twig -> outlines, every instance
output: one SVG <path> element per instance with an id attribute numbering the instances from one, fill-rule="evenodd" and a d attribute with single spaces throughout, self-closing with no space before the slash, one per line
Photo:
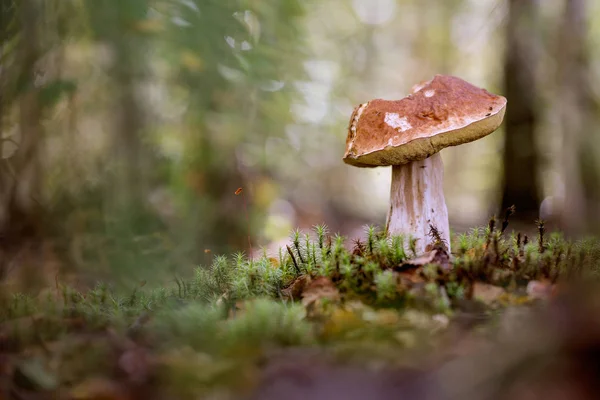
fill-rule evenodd
<path id="1" fill-rule="evenodd" d="M 501 234 L 503 234 L 508 226 L 510 217 L 514 214 L 516 209 L 514 205 L 513 205 L 505 209 L 505 211 L 504 218 L 502 224 Z"/>
<path id="2" fill-rule="evenodd" d="M 296 270 L 299 275 L 301 272 L 300 268 L 299 267 L 291 249 L 289 246 L 290 245 L 286 245 L 287 250 L 289 254 L 290 255 Z"/>

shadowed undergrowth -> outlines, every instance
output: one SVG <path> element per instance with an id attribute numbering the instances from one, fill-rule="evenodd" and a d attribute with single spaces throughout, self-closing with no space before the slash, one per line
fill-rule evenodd
<path id="1" fill-rule="evenodd" d="M 287 348 L 315 349 L 342 363 L 387 366 L 419 366 L 426 355 L 438 352 L 452 344 L 457 332 L 482 326 L 493 327 L 504 310 L 516 306 L 529 308 L 545 302 L 578 282 L 594 281 L 600 266 L 600 243 L 596 240 L 567 241 L 558 233 L 547 234 L 542 223 L 538 224 L 538 235 L 533 238 L 507 231 L 508 219 L 498 225 L 493 218 L 487 226 L 453 238 L 451 256 L 434 228 L 428 254 L 416 256 L 411 238 L 386 237 L 374 227 L 367 227 L 364 238 L 350 243 L 340 235 L 330 235 L 325 226 L 318 226 L 310 233 L 293 232 L 289 245 L 274 256 L 267 255 L 251 260 L 242 254 L 215 257 L 211 266 L 196 268 L 193 278 L 176 278 L 174 283 L 158 288 L 139 287 L 126 295 L 118 294 L 104 283 L 84 292 L 58 284 L 35 297 L 2 292 L 0 314 L 0 390 L 20 396 L 57 396 L 67 398 L 135 398 L 141 396 L 160 398 L 187 398 L 217 393 L 226 397 L 256 389 L 264 366 L 272 356 Z"/>

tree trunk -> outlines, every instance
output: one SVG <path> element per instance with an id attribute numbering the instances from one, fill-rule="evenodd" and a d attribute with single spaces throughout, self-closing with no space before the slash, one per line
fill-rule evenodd
<path id="1" fill-rule="evenodd" d="M 540 201 L 538 169 L 538 152 L 535 141 L 535 130 L 537 123 L 537 117 L 535 107 L 536 92 L 535 39 L 537 35 L 536 22 L 537 9 L 535 0 L 509 0 L 509 10 L 507 24 L 507 46 L 504 70 L 504 93 L 509 100 L 505 120 L 505 137 L 503 163 L 503 178 L 502 211 L 514 204 L 518 210 L 517 218 L 527 222 L 537 219 Z"/>
<path id="2" fill-rule="evenodd" d="M 145 157 L 142 142 L 142 135 L 144 127 L 144 117 L 137 93 L 139 85 L 143 77 L 144 60 L 143 43 L 130 35 L 111 37 L 111 46 L 115 54 L 113 69 L 115 90 L 115 124 L 114 151 L 117 168 L 116 185 L 112 194 L 117 202 L 117 208 L 129 214 L 133 210 L 137 209 L 143 201 L 144 180 L 147 175 L 147 169 L 143 162 Z"/>
<path id="3" fill-rule="evenodd" d="M 561 126 L 563 140 L 561 150 L 562 156 L 561 163 L 564 186 L 563 204 L 560 211 L 560 224 L 562 229 L 569 234 L 579 234 L 593 231 L 598 221 L 597 205 L 600 196 L 597 188 L 599 179 L 594 150 L 595 144 L 600 140 L 592 121 L 594 102 L 588 87 L 589 76 L 588 72 L 589 64 L 586 46 L 586 34 L 587 28 L 585 0 L 566 0 L 557 53 L 559 63 L 558 78 L 557 109 L 560 114 Z"/>
<path id="4" fill-rule="evenodd" d="M 35 0 L 24 0 L 19 4 L 20 36 L 18 67 L 22 69 L 19 78 L 22 87 L 19 96 L 19 134 L 18 149 L 9 161 L 11 173 L 7 179 L 3 179 L 2 202 L 2 218 L 0 222 L 0 278 L 7 273 L 6 269 L 10 261 L 16 254 L 21 253 L 19 271 L 24 289 L 33 288 L 41 275 L 39 253 L 37 249 L 40 245 L 40 200 L 42 177 L 40 161 L 40 149 L 43 133 L 41 121 L 41 106 L 39 102 L 39 93 L 36 87 L 36 64 L 40 55 L 40 32 L 42 4 Z"/>

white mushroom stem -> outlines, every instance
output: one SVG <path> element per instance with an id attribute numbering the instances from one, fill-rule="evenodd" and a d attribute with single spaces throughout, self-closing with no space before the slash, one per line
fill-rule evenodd
<path id="1" fill-rule="evenodd" d="M 408 248 L 408 236 L 418 239 L 416 243 L 417 255 L 426 251 L 426 246 L 432 242 L 429 233 L 431 224 L 438 229 L 450 252 L 450 242 L 448 214 L 443 191 L 443 162 L 440 154 L 436 153 L 428 158 L 403 165 L 392 166 L 391 197 L 386 230 L 389 235 L 404 235 L 407 239 L 404 246 Z"/>

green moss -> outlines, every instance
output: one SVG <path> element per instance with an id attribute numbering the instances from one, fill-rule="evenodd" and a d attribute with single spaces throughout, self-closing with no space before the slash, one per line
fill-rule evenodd
<path id="1" fill-rule="evenodd" d="M 534 301 L 526 295 L 527 284 L 532 280 L 547 282 L 594 279 L 600 273 L 600 242 L 594 238 L 571 242 L 558 233 L 548 233 L 538 227 L 538 236 L 532 239 L 518 233 L 497 230 L 492 220 L 489 225 L 453 237 L 454 255 L 444 258 L 444 244 L 440 242 L 434 248 L 439 255 L 425 261 L 413 260 L 414 239 L 400 236 L 387 238 L 375 227 L 366 227 L 364 241 L 356 240 L 349 249 L 347 240 L 339 235 L 330 235 L 325 225 L 316 226 L 311 233 L 292 232 L 290 244 L 273 257 L 264 254 L 251 260 L 242 253 L 216 256 L 210 266 L 196 268 L 192 277 L 184 279 L 177 277 L 164 287 L 148 288 L 140 284 L 126 293 L 118 293 L 104 282 L 84 292 L 64 285 L 54 288 L 37 297 L 3 293 L 0 311 L 0 337 L 19 360 L 42 349 L 44 362 L 51 366 L 60 360 L 62 367 L 52 372 L 60 386 L 81 382 L 92 376 L 110 374 L 120 363 L 112 358 L 115 337 L 125 341 L 137 340 L 155 353 L 160 385 L 184 396 L 198 396 L 200 392 L 247 379 L 245 374 L 255 370 L 257 363 L 271 349 L 302 346 L 321 346 L 344 358 L 405 359 L 405 349 L 434 345 L 436 335 L 445 329 L 446 321 L 465 305 L 493 316 L 502 307 L 528 306 Z M 478 302 L 472 294 L 476 282 L 502 287 L 505 292 L 492 307 Z M 311 290 L 311 282 L 328 282 L 327 293 L 312 288 L 311 297 L 323 296 L 323 301 L 301 303 L 303 291 Z M 90 336 L 104 338 L 94 349 L 85 350 L 80 338 Z M 79 364 L 73 354 L 84 354 Z"/>

